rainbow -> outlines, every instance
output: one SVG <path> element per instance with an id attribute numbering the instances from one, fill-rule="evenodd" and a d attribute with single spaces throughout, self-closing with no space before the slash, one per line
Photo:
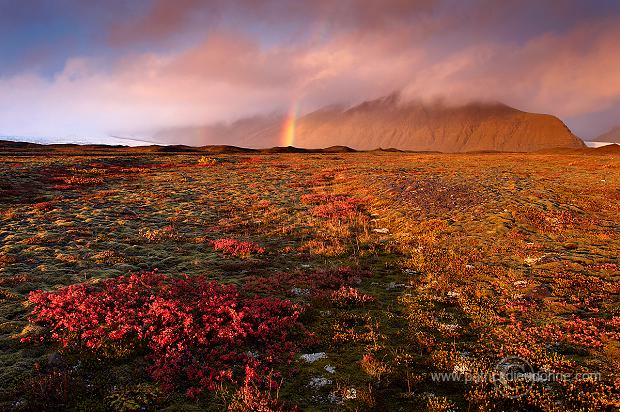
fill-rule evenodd
<path id="1" fill-rule="evenodd" d="M 295 141 L 296 126 L 298 113 L 298 105 L 296 100 L 292 105 L 283 124 L 282 132 L 281 137 L 281 145 L 286 147 L 287 146 L 293 146 Z"/>

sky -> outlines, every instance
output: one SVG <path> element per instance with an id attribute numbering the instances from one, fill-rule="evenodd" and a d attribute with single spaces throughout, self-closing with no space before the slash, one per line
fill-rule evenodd
<path id="1" fill-rule="evenodd" d="M 330 104 L 352 104 L 400 91 L 407 100 L 443 100 L 455 104 L 477 101 L 500 101 L 522 110 L 557 115 L 579 136 L 588 140 L 620 123 L 620 0 L 338 0 L 235 0 L 0 0 L 0 136 L 49 136 L 59 141 L 85 137 L 106 143 L 114 136 L 148 139 L 157 130 L 232 121 L 244 117 L 272 113 L 307 112 Z"/>

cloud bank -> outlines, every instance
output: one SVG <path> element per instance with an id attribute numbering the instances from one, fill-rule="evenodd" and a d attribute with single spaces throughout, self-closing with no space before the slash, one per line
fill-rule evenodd
<path id="1" fill-rule="evenodd" d="M 118 3 L 119 19 L 109 12 L 99 19 L 82 5 L 67 1 L 66 9 L 98 28 L 82 49 L 71 50 L 56 70 L 40 70 L 40 66 L 19 65 L 23 57 L 12 55 L 12 66 L 20 68 L 0 75 L 0 134 L 104 137 L 111 134 L 146 136 L 157 129 L 205 124 L 264 113 L 285 112 L 295 103 L 305 112 L 331 103 L 354 103 L 400 90 L 410 99 L 441 99 L 456 103 L 475 100 L 498 100 L 524 110 L 556 114 L 569 123 L 574 119 L 577 133 L 596 134 L 617 121 L 620 107 L 620 19 L 601 2 L 599 13 L 580 11 L 577 2 L 555 1 L 541 7 L 532 2 L 475 2 L 467 6 L 451 1 L 363 1 L 319 2 L 240 1 L 231 6 L 228 2 L 184 0 L 178 2 L 154 1 L 143 9 L 128 9 Z M 553 19 L 538 15 L 552 12 Z"/>

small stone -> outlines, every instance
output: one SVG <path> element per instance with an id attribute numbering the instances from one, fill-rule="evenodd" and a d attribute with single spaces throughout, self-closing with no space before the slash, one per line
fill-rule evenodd
<path id="1" fill-rule="evenodd" d="M 357 397 L 357 392 L 355 388 L 350 388 L 346 389 L 343 395 L 343 397 L 345 400 L 349 400 L 356 399 Z"/>
<path id="2" fill-rule="evenodd" d="M 386 286 L 386 290 L 391 290 L 403 288 L 406 285 L 399 283 L 391 282 Z"/>
<path id="3" fill-rule="evenodd" d="M 290 293 L 296 296 L 306 296 L 310 294 L 310 290 L 309 289 L 297 288 L 292 288 L 290 291 Z"/>
<path id="4" fill-rule="evenodd" d="M 324 368 L 328 373 L 333 374 L 336 372 L 336 368 L 334 366 L 330 365 L 326 365 Z"/>
<path id="5" fill-rule="evenodd" d="M 541 259 L 539 258 L 528 256 L 524 259 L 524 262 L 528 265 L 532 265 L 536 263 Z"/>
<path id="6" fill-rule="evenodd" d="M 322 377 L 318 376 L 320 377 L 313 377 L 310 381 L 309 386 L 316 389 L 332 384 L 332 381 L 326 378 Z"/>
<path id="7" fill-rule="evenodd" d="M 464 375 L 470 372 L 470 368 L 468 364 L 464 362 L 458 362 L 454 365 L 453 372 L 453 373 L 461 375 Z"/>
<path id="8" fill-rule="evenodd" d="M 332 403 L 337 404 L 341 404 L 343 403 L 343 399 L 335 393 L 330 393 L 328 396 L 328 400 Z"/>
<path id="9" fill-rule="evenodd" d="M 319 353 L 315 353 L 303 354 L 299 357 L 308 363 L 313 363 L 317 361 L 318 360 L 327 358 L 327 354 L 324 352 L 317 352 Z"/>
<path id="10" fill-rule="evenodd" d="M 439 327 L 442 330 L 448 332 L 453 332 L 459 329 L 461 327 L 457 324 L 440 324 Z"/>

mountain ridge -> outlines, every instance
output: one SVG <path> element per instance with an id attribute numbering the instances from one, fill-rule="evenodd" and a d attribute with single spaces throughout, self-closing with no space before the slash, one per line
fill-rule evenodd
<path id="1" fill-rule="evenodd" d="M 596 142 L 612 143 L 616 143 L 620 144 L 620 125 L 618 126 L 612 127 L 610 130 L 598 136 L 592 140 L 589 141 Z"/>
<path id="2" fill-rule="evenodd" d="M 332 106 L 318 109 L 296 119 L 294 146 L 313 149 L 330 146 L 347 146 L 357 150 L 371 150 L 381 147 L 389 147 L 401 150 L 455 152 L 491 151 L 529 152 L 559 147 L 572 148 L 584 148 L 584 144 L 560 119 L 551 115 L 525 112 L 498 102 L 490 103 L 470 103 L 459 106 L 450 106 L 439 102 L 428 104 L 417 101 L 403 102 L 397 94 L 363 102 L 352 107 Z M 189 144 L 197 145 L 212 144 L 232 144 L 247 147 L 267 147 L 280 145 L 285 117 L 272 115 L 242 119 L 227 125 L 216 125 L 185 129 L 171 129 L 155 134 L 155 140 Z"/>

